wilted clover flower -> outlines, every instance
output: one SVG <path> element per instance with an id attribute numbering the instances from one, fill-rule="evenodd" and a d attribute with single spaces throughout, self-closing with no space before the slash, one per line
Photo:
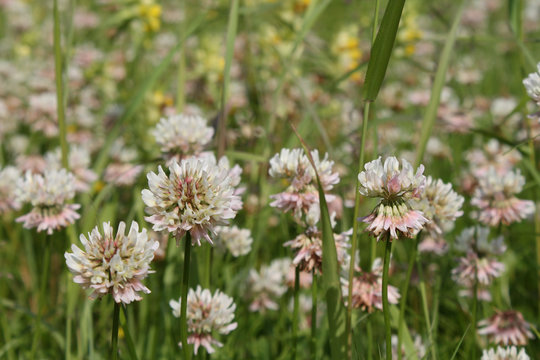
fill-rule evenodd
<path id="1" fill-rule="evenodd" d="M 525 180 L 518 168 L 515 172 L 510 171 L 502 175 L 497 173 L 493 167 L 488 172 L 479 179 L 479 184 L 470 203 L 480 209 L 478 216 L 479 221 L 487 225 L 496 226 L 502 222 L 505 226 L 519 221 L 534 213 L 535 206 L 533 201 L 519 199 L 514 195 L 522 191 Z"/>
<path id="2" fill-rule="evenodd" d="M 152 132 L 163 153 L 170 153 L 174 155 L 194 155 L 200 153 L 211 140 L 215 130 L 210 126 L 208 126 L 205 119 L 198 115 L 178 114 L 161 119 Z"/>
<path id="3" fill-rule="evenodd" d="M 232 298 L 218 290 L 212 295 L 209 289 L 201 289 L 198 285 L 196 290 L 190 289 L 187 298 L 187 311 L 186 315 L 187 321 L 188 333 L 187 344 L 194 344 L 194 353 L 197 354 L 200 346 L 203 346 L 210 355 L 215 351 L 212 345 L 222 348 L 223 344 L 214 339 L 212 332 L 217 332 L 221 334 L 227 334 L 237 328 L 237 322 L 233 323 L 236 306 Z M 182 298 L 177 301 L 171 300 L 169 303 L 173 311 L 174 317 L 180 317 L 181 305 Z"/>
<path id="4" fill-rule="evenodd" d="M 414 208 L 422 211 L 425 217 L 431 221 L 425 226 L 432 234 L 440 235 L 445 231 L 451 230 L 456 219 L 463 214 L 462 207 L 464 198 L 452 190 L 452 185 L 444 183 L 440 178 L 436 180 L 428 175 L 424 189 L 418 200 L 412 200 L 411 202 Z"/>
<path id="5" fill-rule="evenodd" d="M 255 269 L 251 269 L 249 273 L 245 290 L 246 297 L 252 301 L 249 307 L 249 311 L 263 311 L 267 309 L 274 310 L 278 310 L 278 305 L 275 300 L 281 297 L 287 290 L 285 282 L 291 263 L 289 258 L 275 259 L 269 266 L 263 265 L 258 273 Z"/>
<path id="6" fill-rule="evenodd" d="M 314 269 L 318 274 L 322 273 L 322 258 L 323 254 L 322 245 L 322 233 L 315 228 L 308 228 L 307 232 L 297 236 L 295 239 L 285 242 L 284 245 L 290 247 L 294 250 L 297 250 L 296 254 L 293 260 L 293 264 L 303 271 L 310 272 Z M 349 238 L 352 233 L 352 228 L 349 231 L 338 234 L 334 234 L 334 238 L 337 254 L 337 260 L 340 265 L 343 265 L 348 262 L 349 256 L 347 249 L 350 247 Z"/>
<path id="7" fill-rule="evenodd" d="M 530 358 L 527 354 L 523 348 L 518 352 L 518 349 L 514 346 L 504 348 L 499 346 L 495 349 L 483 350 L 481 360 L 530 360 Z"/>
<path id="8" fill-rule="evenodd" d="M 362 195 L 382 199 L 371 214 L 361 219 L 369 225 L 366 230 L 379 239 L 384 234 L 389 234 L 390 240 L 405 236 L 411 238 L 415 236 L 429 221 L 421 211 L 413 209 L 409 201 L 414 198 L 418 198 L 422 192 L 426 179 L 423 173 L 424 168 L 421 164 L 415 174 L 410 163 L 403 159 L 401 165 L 395 157 L 388 157 L 382 164 L 381 157 L 364 165 L 365 170 L 357 176 L 360 184 L 359 191 Z"/>
<path id="9" fill-rule="evenodd" d="M 76 211 L 81 206 L 78 204 L 70 204 L 66 202 L 75 196 L 75 177 L 64 169 L 58 170 L 48 170 L 42 175 L 27 172 L 22 180 L 17 181 L 16 196 L 17 201 L 24 203 L 29 202 L 33 207 L 31 212 L 16 219 L 17 222 L 24 222 L 23 226 L 28 229 L 36 227 L 38 232 L 46 230 L 49 235 L 62 227 L 66 227 L 76 221 L 80 216 Z"/>
<path id="10" fill-rule="evenodd" d="M 319 197 L 316 185 L 316 180 L 315 171 L 308 158 L 302 149 L 282 149 L 280 153 L 275 155 L 270 161 L 270 165 L 269 174 L 274 178 L 283 178 L 287 180 L 289 185 L 285 191 L 271 196 L 274 201 L 270 205 L 279 209 L 285 212 L 292 210 L 294 216 L 297 221 L 301 222 L 302 215 L 307 213 L 314 206 L 318 206 Z M 332 171 L 333 162 L 328 159 L 328 154 L 321 160 L 317 150 L 313 150 L 311 154 L 317 170 L 324 191 L 330 191 L 339 181 L 339 175 Z M 331 201 L 334 197 L 331 195 L 326 195 L 327 201 Z"/>
<path id="11" fill-rule="evenodd" d="M 16 191 L 16 185 L 21 175 L 19 171 L 16 167 L 12 166 L 7 166 L 0 170 L 0 214 L 6 213 L 11 211 L 20 209 L 20 204 L 15 195 Z"/>
<path id="12" fill-rule="evenodd" d="M 158 231 L 167 230 L 175 234 L 178 241 L 188 231 L 191 235 L 193 244 L 201 245 L 201 237 L 212 243 L 209 232 L 215 235 L 214 227 L 218 225 L 227 225 L 228 220 L 235 217 L 242 204 L 239 196 L 235 194 L 235 188 L 232 186 L 228 171 L 208 161 L 191 158 L 183 160 L 179 163 L 173 161 L 169 168 L 169 175 L 165 174 L 160 165 L 158 174 L 151 172 L 147 174 L 149 189 L 142 190 L 142 199 L 147 206 L 145 210 L 150 216 L 144 218 L 153 224 L 153 230 Z"/>
<path id="13" fill-rule="evenodd" d="M 352 295 L 352 304 L 353 308 L 359 308 L 371 313 L 375 309 L 383 310 L 382 297 L 382 280 L 383 266 L 381 258 L 376 258 L 373 263 L 371 271 L 364 271 L 356 267 L 356 271 L 360 273 L 353 278 Z M 391 285 L 388 285 L 388 300 L 390 304 L 397 304 L 400 297 L 399 290 L 395 287 Z M 344 299 L 348 299 L 348 280 L 344 278 L 341 278 L 342 290 Z"/>
<path id="14" fill-rule="evenodd" d="M 217 247 L 225 248 L 235 257 L 248 254 L 251 250 L 251 246 L 254 239 L 251 236 L 251 231 L 248 229 L 240 229 L 235 225 L 231 227 L 225 226 L 216 226 L 215 229 L 217 235 L 215 241 L 214 241 Z"/>
<path id="15" fill-rule="evenodd" d="M 126 224 L 120 221 L 116 235 L 109 222 L 103 224 L 103 235 L 99 232 L 98 225 L 88 235 L 88 239 L 81 233 L 80 240 L 84 247 L 84 251 L 75 245 L 71 247 L 72 253 L 65 252 L 66 263 L 69 269 L 74 275 L 74 282 L 79 284 L 85 289 L 89 288 L 93 290 L 89 298 L 102 297 L 111 292 L 115 302 L 128 304 L 142 299 L 138 292 L 150 293 L 149 289 L 140 282 L 150 273 L 150 264 L 159 245 L 157 241 L 148 238 L 146 228 L 139 232 L 139 227 L 136 222 L 132 222 L 129 233 L 125 234 Z"/>
<path id="16" fill-rule="evenodd" d="M 527 78 L 524 79 L 523 82 L 524 85 L 528 94 L 531 98 L 533 100 L 537 103 L 540 104 L 540 63 L 538 63 L 537 66 L 538 71 L 533 73 L 530 73 Z"/>
<path id="17" fill-rule="evenodd" d="M 501 345 L 516 345 L 523 346 L 528 344 L 528 338 L 534 337 L 530 329 L 530 324 L 524 320 L 523 316 L 519 311 L 511 310 L 507 310 L 505 311 L 497 311 L 494 315 L 487 319 L 482 320 L 477 324 L 482 328 L 478 330 L 478 334 L 487 336 L 489 341 Z"/>

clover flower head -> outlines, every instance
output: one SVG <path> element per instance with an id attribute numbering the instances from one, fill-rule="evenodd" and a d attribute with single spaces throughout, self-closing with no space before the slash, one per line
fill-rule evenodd
<path id="1" fill-rule="evenodd" d="M 490 168 L 488 172 L 483 176 L 479 178 L 479 186 L 477 187 L 471 200 L 471 204 L 480 209 L 478 216 L 479 221 L 486 225 L 495 226 L 501 223 L 508 225 L 514 222 L 518 222 L 526 218 L 534 213 L 535 207 L 534 202 L 530 200 L 521 200 L 514 195 L 522 191 L 525 180 L 519 170 L 513 171 L 509 171 L 503 175 L 496 173 L 495 168 Z"/>
<path id="2" fill-rule="evenodd" d="M 80 240 L 85 249 L 83 250 L 73 244 L 71 248 L 72 252 L 65 252 L 66 263 L 69 269 L 74 275 L 74 282 L 79 284 L 85 289 L 93 289 L 90 298 L 100 298 L 111 292 L 115 302 L 127 304 L 143 299 L 138 292 L 150 293 L 150 290 L 140 282 L 151 272 L 150 263 L 154 257 L 154 252 L 159 248 L 159 242 L 148 238 L 146 228 L 139 232 L 139 227 L 136 222 L 132 222 L 129 233 L 125 234 L 126 226 L 125 222 L 120 222 L 116 234 L 111 224 L 107 222 L 102 224 L 103 234 L 101 234 L 97 225 L 87 237 L 83 234 L 80 235 Z"/>
<path id="3" fill-rule="evenodd" d="M 292 261 L 289 258 L 275 259 L 268 265 L 263 265 L 258 273 L 255 269 L 251 269 L 248 276 L 245 293 L 247 298 L 252 301 L 249 307 L 250 311 L 254 311 L 276 310 L 279 308 L 276 300 L 282 296 L 288 290 L 285 281 Z"/>
<path id="4" fill-rule="evenodd" d="M 523 83 L 529 96 L 533 100 L 537 103 L 540 103 L 540 62 L 537 66 L 538 71 L 533 73 L 530 73 L 523 81 Z"/>
<path id="5" fill-rule="evenodd" d="M 7 166 L 0 169 L 0 215 L 11 211 L 20 209 L 21 205 L 17 199 L 15 195 L 17 182 L 21 176 L 20 171 L 16 167 L 12 166 Z"/>
<path id="6" fill-rule="evenodd" d="M 504 311 L 496 311 L 494 315 L 487 319 L 482 320 L 478 324 L 479 327 L 478 334 L 487 336 L 489 341 L 501 345 L 513 345 L 522 346 L 527 345 L 528 339 L 534 337 L 530 329 L 530 324 L 524 320 L 523 316 L 519 311 L 513 310 L 508 310 Z"/>
<path id="7" fill-rule="evenodd" d="M 383 267 L 381 258 L 376 258 L 372 265 L 371 271 L 363 271 L 359 268 L 356 270 L 360 273 L 353 278 L 352 295 L 352 304 L 353 308 L 359 308 L 370 313 L 374 311 L 374 309 L 382 310 L 382 277 Z M 399 290 L 395 287 L 391 285 L 388 285 L 388 299 L 390 304 L 397 304 L 400 297 Z M 349 284 L 347 279 L 341 278 L 342 291 L 344 300 L 348 298 L 348 286 Z"/>
<path id="8" fill-rule="evenodd" d="M 188 114 L 178 114 L 161 119 L 152 132 L 162 152 L 167 153 L 172 153 L 184 155 L 194 155 L 200 153 L 207 145 L 211 140 L 214 134 L 214 129 L 210 126 L 208 126 L 206 120 L 200 116 Z"/>
<path id="9" fill-rule="evenodd" d="M 215 240 L 216 246 L 226 249 L 235 257 L 237 257 L 248 254 L 251 251 L 251 247 L 253 240 L 250 229 L 241 229 L 234 225 L 232 227 L 224 226 L 216 226 L 215 229 L 217 236 Z"/>
<path id="10" fill-rule="evenodd" d="M 452 229 L 454 221 L 463 214 L 462 207 L 464 198 L 452 190 L 452 185 L 444 182 L 440 179 L 435 180 L 431 176 L 427 176 L 424 190 L 420 195 L 420 199 L 415 199 L 411 200 L 413 208 L 421 210 L 425 217 L 431 221 L 425 227 L 435 234 L 442 235 L 443 231 Z"/>
<path id="11" fill-rule="evenodd" d="M 482 226 L 475 226 L 464 229 L 456 239 L 455 246 L 456 250 L 463 252 L 475 252 L 481 256 L 492 255 L 498 255 L 503 254 L 506 250 L 506 246 L 504 242 L 503 236 L 499 236 L 489 241 L 490 228 Z"/>
<path id="12" fill-rule="evenodd" d="M 169 176 L 159 167 L 158 174 L 151 172 L 147 174 L 149 189 L 142 190 L 142 198 L 147 207 L 146 211 L 150 216 L 144 218 L 153 224 L 153 230 L 158 231 L 167 230 L 175 234 L 178 240 L 187 232 L 191 233 L 193 243 L 200 245 L 200 240 L 205 239 L 212 244 L 212 240 L 208 233 L 215 235 L 214 227 L 218 225 L 227 225 L 229 220 L 235 217 L 242 204 L 239 196 L 235 194 L 235 189 L 231 184 L 227 170 L 215 165 L 208 161 L 192 158 L 183 160 L 179 163 L 173 162 L 169 167 Z"/>
<path id="13" fill-rule="evenodd" d="M 475 253 L 471 251 L 464 257 L 459 258 L 459 263 L 457 267 L 452 270 L 452 275 L 457 282 L 461 284 L 467 284 L 474 283 L 476 278 L 481 285 L 490 285 L 494 278 L 497 278 L 501 276 L 505 269 L 505 265 L 493 258 L 487 257 L 480 257 Z"/>
<path id="14" fill-rule="evenodd" d="M 78 192 L 84 192 L 89 190 L 90 184 L 97 179 L 96 173 L 90 169 L 91 160 L 89 151 L 86 148 L 76 145 L 70 147 L 68 159 L 69 168 L 75 177 L 75 190 Z M 48 169 L 56 169 L 58 170 L 62 167 L 61 162 L 61 153 L 60 149 L 56 149 L 55 151 L 47 153 L 45 157 Z"/>
<path id="15" fill-rule="evenodd" d="M 483 350 L 481 360 L 530 360 L 530 358 L 527 354 L 523 348 L 518 352 L 518 350 L 515 346 L 505 347 L 498 346 L 496 349 Z"/>
<path id="16" fill-rule="evenodd" d="M 78 204 L 68 204 L 67 201 L 73 198 L 75 194 L 75 178 L 73 174 L 68 172 L 64 169 L 58 170 L 47 170 L 43 175 L 37 174 L 33 174 L 27 171 L 23 179 L 19 179 L 15 190 L 16 200 L 21 203 L 30 203 L 33 207 L 31 212 L 16 219 L 17 222 L 24 222 L 23 226 L 28 229 L 36 227 L 38 232 L 46 230 L 49 235 L 62 227 L 66 227 L 71 224 L 81 216 L 76 211 L 81 206 Z"/>
<path id="17" fill-rule="evenodd" d="M 233 322 L 236 306 L 233 299 L 217 289 L 213 294 L 207 289 L 202 289 L 201 286 L 197 286 L 196 290 L 190 289 L 187 296 L 187 306 L 186 317 L 189 335 L 188 336 L 187 342 L 194 345 L 194 353 L 197 354 L 200 346 L 203 346 L 209 354 L 216 352 L 213 346 L 221 347 L 224 345 L 213 337 L 213 332 L 217 332 L 224 335 L 228 334 L 232 331 L 237 328 L 237 323 Z M 174 317 L 181 317 L 181 304 L 182 300 L 181 297 L 178 301 L 172 300 L 169 303 L 173 311 Z"/>

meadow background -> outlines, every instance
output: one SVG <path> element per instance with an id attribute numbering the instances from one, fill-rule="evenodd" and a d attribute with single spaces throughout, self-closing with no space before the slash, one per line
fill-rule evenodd
<path id="1" fill-rule="evenodd" d="M 423 278 L 414 267 L 404 317 L 411 340 L 417 336 L 428 349 L 426 358 L 471 359 L 472 348 L 486 349 L 491 345 L 471 329 L 471 298 L 462 297 L 451 273 L 460 255 L 451 245 L 464 228 L 478 224 L 465 181 L 476 165 L 466 155 L 494 140 L 509 147 L 498 155 L 514 152 L 519 158 L 516 164 L 527 180 L 520 198 L 536 201 L 540 177 L 536 156 L 540 123 L 527 115 L 538 111 L 522 83 L 540 60 L 540 2 L 535 0 L 405 1 L 404 9 L 379 30 L 391 28 L 401 18 L 394 45 L 392 32 L 379 42 L 390 46 L 377 63 L 369 63 L 373 41 L 386 10 L 401 1 L 255 0 L 212 1 L 90 0 L 58 1 L 56 15 L 51 1 L 0 0 L 0 168 L 45 169 L 44 154 L 56 151 L 66 153 L 83 146 L 91 156 L 87 168 L 94 174 L 85 191 L 78 192 L 73 202 L 81 204 L 79 221 L 51 235 L 24 228 L 15 219 L 30 210 L 29 205 L 14 209 L 0 207 L 0 359 L 108 359 L 113 312 L 113 297 L 94 300 L 72 280 L 63 255 L 84 234 L 103 222 L 136 221 L 150 231 L 140 193 L 149 186 L 145 175 L 165 163 L 152 132 L 161 118 L 183 111 L 201 113 L 216 132 L 208 149 L 242 167 L 243 208 L 230 223 L 249 230 L 253 240 L 250 253 L 236 257 L 205 242 L 192 250 L 190 288 L 200 284 L 212 290 L 219 289 L 235 299 L 237 328 L 229 334 L 216 337 L 225 345 L 210 356 L 215 359 L 319 359 L 332 358 L 323 279 L 318 277 L 317 330 L 312 344 L 311 288 L 300 289 L 299 321 L 294 322 L 294 285 L 276 300 L 279 310 L 250 311 L 249 273 L 280 258 L 294 258 L 291 249 L 282 245 L 303 231 L 290 215 L 270 206 L 270 195 L 281 192 L 287 185 L 268 176 L 269 160 L 283 148 L 302 148 L 291 128 L 292 123 L 309 147 L 328 154 L 342 180 L 331 191 L 342 199 L 343 207 L 334 230 L 338 234 L 353 227 L 356 185 L 362 148 L 365 163 L 380 156 L 394 156 L 425 164 L 425 174 L 441 179 L 465 197 L 464 213 L 445 236 L 450 251 L 443 255 L 419 252 L 418 259 Z M 151 266 L 154 271 L 143 282 L 152 291 L 121 313 L 119 341 L 120 358 L 159 359 L 181 358 L 179 320 L 172 316 L 169 300 L 179 298 L 184 250 L 165 234 L 151 233 L 163 243 Z M 540 324 L 538 242 L 534 215 L 520 222 L 491 228 L 493 234 L 502 234 L 508 249 L 498 258 L 507 268 L 491 287 L 492 302 L 478 302 L 477 320 L 488 318 L 497 309 L 517 309 L 534 329 Z M 353 310 L 351 356 L 356 359 L 384 359 L 385 332 L 382 311 Z M 390 284 L 402 290 L 415 240 L 395 240 Z M 362 231 L 366 225 L 360 223 L 358 236 L 359 262 L 367 270 L 375 256 L 382 257 L 385 246 Z M 129 184 L 120 184 L 104 176 L 111 163 L 140 166 L 137 176 Z M 37 350 L 33 348 L 40 294 L 44 294 L 41 336 Z M 531 359 L 539 359 L 540 349 L 536 334 L 525 348 Z M 376 203 L 373 199 L 359 198 L 359 216 L 368 215 Z M 9 184 L 0 181 L 0 203 L 10 200 Z M 368 65 L 374 68 L 375 80 L 366 84 Z M 383 65 L 385 54 L 390 56 L 386 73 Z M 361 140 L 363 124 L 367 124 L 365 142 Z M 393 305 L 393 322 L 399 308 Z M 208 358 L 203 350 L 196 358 Z"/>

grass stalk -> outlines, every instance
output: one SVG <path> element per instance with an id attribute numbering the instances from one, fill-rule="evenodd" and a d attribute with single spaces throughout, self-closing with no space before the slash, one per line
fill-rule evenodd
<path id="1" fill-rule="evenodd" d="M 359 189 L 360 184 L 357 178 L 356 180 L 355 205 L 353 219 L 353 232 L 351 240 L 351 259 L 354 259 L 350 262 L 348 276 L 348 290 L 346 326 L 347 341 L 348 355 L 350 359 L 352 356 L 352 333 L 351 329 L 352 321 L 352 289 L 354 274 L 354 270 L 355 262 L 354 264 L 355 255 L 357 250 L 359 217 L 360 197 Z M 371 102 L 365 102 L 364 115 L 362 125 L 361 141 L 359 163 L 358 167 L 360 172 L 363 167 L 365 152 L 365 143 L 367 136 L 367 129 L 370 107 Z"/>
<path id="2" fill-rule="evenodd" d="M 400 350 L 403 342 L 402 339 L 403 335 L 403 331 L 402 327 L 405 326 L 404 319 L 405 312 L 409 285 L 417 255 L 417 251 L 419 242 L 420 234 L 417 235 L 409 260 L 405 282 L 403 285 L 401 292 L 402 296 L 400 300 L 400 308 L 398 324 L 398 360 L 402 360 L 402 354 Z"/>
<path id="3" fill-rule="evenodd" d="M 60 21 L 59 17 L 58 0 L 54 0 L 53 5 L 53 10 L 54 26 L 53 31 L 54 35 L 54 48 L 55 70 L 56 91 L 57 105 L 57 118 L 59 129 L 59 136 L 61 151 L 61 161 L 64 168 L 68 169 L 68 146 L 66 136 L 66 129 L 64 105 L 64 99 L 62 58 L 61 39 Z"/>
<path id="4" fill-rule="evenodd" d="M 45 306 L 46 292 L 48 281 L 49 269 L 50 265 L 51 249 L 50 239 L 48 235 L 45 240 L 45 249 L 43 259 L 38 301 L 38 306 L 35 321 L 34 337 L 33 338 L 31 350 L 31 354 L 30 359 L 36 359 L 37 350 L 40 344 L 41 336 L 41 330 L 42 324 L 41 324 Z"/>
<path id="5" fill-rule="evenodd" d="M 120 308 L 120 304 L 113 300 L 114 304 L 113 323 L 111 338 L 111 359 L 116 360 L 118 356 L 118 338 L 119 320 Z"/>
<path id="6" fill-rule="evenodd" d="M 187 311 L 187 298 L 189 286 L 190 257 L 191 247 L 191 236 L 189 232 L 187 232 L 184 238 L 185 244 L 183 273 L 181 291 L 181 307 L 180 322 L 182 348 L 183 350 L 185 360 L 189 360 L 191 355 L 190 350 L 188 346 L 187 339 L 187 334 L 188 330 L 187 325 L 187 319 L 186 315 Z"/>
<path id="7" fill-rule="evenodd" d="M 312 271 L 312 298 L 311 321 L 311 337 L 310 341 L 311 355 L 312 360 L 317 358 L 317 294 L 317 276 L 314 268 Z"/>
<path id="8" fill-rule="evenodd" d="M 416 260 L 419 278 L 419 286 L 421 297 L 422 307 L 424 315 L 424 319 L 426 324 L 426 330 L 428 335 L 429 343 L 429 353 L 431 353 L 431 358 L 435 360 L 438 358 L 434 350 L 434 345 L 433 338 L 432 329 L 427 298 L 425 280 L 423 274 L 422 267 L 419 256 L 416 256 Z M 417 250 L 415 254 L 418 254 Z"/>
<path id="9" fill-rule="evenodd" d="M 392 241 L 390 239 L 390 234 L 388 233 L 386 240 L 383 269 L 382 288 L 382 294 L 383 310 L 385 329 L 386 358 L 386 359 L 391 360 L 392 358 L 391 329 L 390 314 L 388 296 L 388 277 L 390 258 L 392 245 Z"/>
<path id="10" fill-rule="evenodd" d="M 292 330 L 292 349 L 291 359 L 297 359 L 297 342 L 298 332 L 299 310 L 299 291 L 300 275 L 300 271 L 298 266 L 296 266 L 295 269 L 294 297 L 293 319 Z"/>
<path id="11" fill-rule="evenodd" d="M 473 296 L 472 313 L 471 328 L 472 326 L 471 359 L 476 359 L 477 357 L 476 334 L 477 333 L 476 329 L 477 317 L 478 295 L 478 284 L 477 273 L 477 269 L 475 266 L 475 277 L 473 289 Z"/>

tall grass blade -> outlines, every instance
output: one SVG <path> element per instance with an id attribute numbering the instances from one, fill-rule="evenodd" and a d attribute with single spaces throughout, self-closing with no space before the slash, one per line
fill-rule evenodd
<path id="1" fill-rule="evenodd" d="M 224 154 L 225 150 L 227 114 L 226 103 L 228 99 L 228 94 L 230 79 L 230 72 L 232 60 L 234 52 L 234 46 L 238 24 L 238 18 L 239 0 L 232 0 L 230 9 L 228 26 L 227 30 L 225 62 L 222 93 L 221 100 L 221 113 L 219 119 L 217 135 L 218 141 L 218 159 Z"/>
<path id="2" fill-rule="evenodd" d="M 461 1 L 460 5 L 455 17 L 449 34 L 446 40 L 439 62 L 429 102 L 423 119 L 420 142 L 417 151 L 415 163 L 417 167 L 422 161 L 431 132 L 435 122 L 440 101 L 441 94 L 446 80 L 446 74 L 449 64 L 457 34 L 458 29 L 465 4 L 465 1 Z"/>
<path id="3" fill-rule="evenodd" d="M 339 276 L 339 269 L 337 259 L 337 254 L 334 237 L 328 207 L 323 189 L 321 185 L 318 173 L 310 151 L 308 147 L 292 123 L 289 124 L 299 139 L 315 171 L 319 196 L 320 208 L 320 219 L 322 231 L 323 252 L 322 263 L 322 290 L 326 300 L 329 328 L 329 339 L 332 359 L 345 359 L 347 352 L 346 315 L 346 310 L 343 304 Z"/>
<path id="4" fill-rule="evenodd" d="M 383 16 L 380 27 L 373 45 L 366 75 L 364 91 L 364 99 L 367 101 L 374 101 L 377 97 L 387 70 L 388 65 L 397 33 L 398 27 L 403 9 L 405 0 L 390 0 Z"/>

